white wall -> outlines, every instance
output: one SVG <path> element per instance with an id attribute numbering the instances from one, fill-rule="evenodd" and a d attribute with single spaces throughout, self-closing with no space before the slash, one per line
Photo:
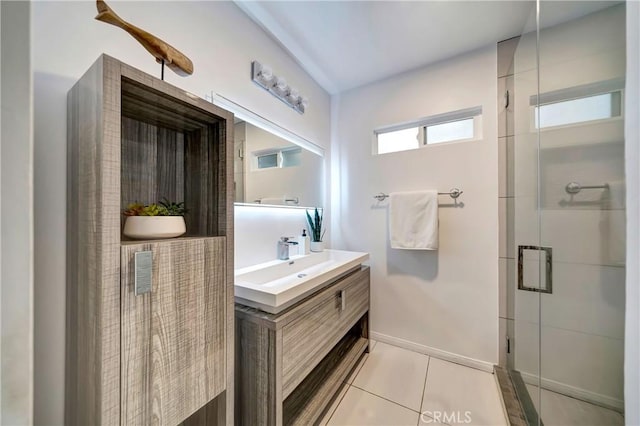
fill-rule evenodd
<path id="1" fill-rule="evenodd" d="M 487 48 L 338 95 L 333 99 L 332 164 L 332 218 L 332 245 L 336 248 L 371 252 L 371 327 L 375 337 L 406 344 L 426 352 L 446 352 L 469 358 L 468 362 L 486 368 L 497 363 L 498 305 L 498 173 L 496 82 L 497 68 L 496 46 Z M 388 202 L 378 203 L 371 197 L 377 193 L 431 188 L 446 191 L 457 186 L 465 192 L 459 199 L 465 207 L 451 207 L 451 198 L 440 196 L 440 249 L 432 252 L 394 250 L 390 248 L 387 230 Z M 371 154 L 373 130 L 378 127 L 475 106 L 483 106 L 483 140 L 428 146 L 422 149 L 375 156 Z"/>
<path id="2" fill-rule="evenodd" d="M 1 198 L 0 226 L 1 278 L 0 300 L 1 324 L 0 354 L 1 364 L 1 384 L 0 424 L 13 425 L 30 425 L 33 419 L 33 211 L 33 187 L 32 172 L 33 168 L 32 107 L 32 81 L 30 77 L 30 4 L 26 2 L 1 1 L 0 5 L 1 27 L 1 128 L 0 166 Z"/>
<path id="3" fill-rule="evenodd" d="M 119 29 L 94 20 L 95 1 L 55 2 L 34 2 L 32 8 L 34 89 L 35 93 L 35 238 L 36 252 L 35 334 L 36 344 L 35 367 L 35 424 L 61 424 L 63 420 L 65 267 L 66 105 L 66 92 L 102 52 L 159 77 L 159 65 L 135 40 Z M 115 2 L 112 6 L 120 16 L 164 39 L 192 59 L 195 69 L 194 76 L 182 78 L 167 70 L 165 76 L 167 81 L 202 97 L 215 91 L 287 129 L 328 149 L 330 129 L 330 97 L 283 50 L 231 2 Z M 310 106 L 304 115 L 300 115 L 250 81 L 250 62 L 255 59 L 269 65 L 310 99 Z M 244 230 L 253 227 L 253 218 L 242 216 L 236 224 L 236 237 L 241 240 Z M 275 251 L 265 249 L 263 255 L 275 256 Z"/>
<path id="4" fill-rule="evenodd" d="M 640 256 L 640 140 L 640 3 L 636 1 L 627 2 L 626 31 L 627 72 L 626 79 L 626 113 L 628 118 L 625 123 L 627 196 L 627 261 L 626 284 L 626 312 L 624 393 L 625 397 L 625 420 L 627 425 L 636 425 L 640 424 L 640 359 L 640 264 L 638 260 Z"/>
<path id="5" fill-rule="evenodd" d="M 282 236 L 298 237 L 307 226 L 306 218 L 304 209 L 279 207 L 235 206 L 236 229 L 235 246 L 235 265 L 237 269 L 277 259 L 277 243 Z M 290 255 L 297 255 L 297 246 L 290 247 Z"/>

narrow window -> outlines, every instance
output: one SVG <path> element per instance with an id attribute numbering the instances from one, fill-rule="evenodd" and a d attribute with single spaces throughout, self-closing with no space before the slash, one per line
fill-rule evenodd
<path id="1" fill-rule="evenodd" d="M 426 144 L 432 144 L 461 140 L 470 139 L 474 138 L 474 119 L 471 118 L 428 126 L 426 126 Z"/>
<path id="2" fill-rule="evenodd" d="M 482 107 L 476 107 L 432 116 L 404 124 L 393 125 L 378 129 L 374 131 L 374 154 L 384 154 L 409 150 L 418 149 L 428 145 L 443 143 L 481 139 L 481 123 Z"/>
<path id="3" fill-rule="evenodd" d="M 271 154 L 261 155 L 257 156 L 257 161 L 258 169 L 274 168 L 278 166 L 278 153 L 273 153 Z"/>
<path id="4" fill-rule="evenodd" d="M 302 152 L 301 148 L 291 148 L 293 149 L 282 150 L 282 167 L 290 167 L 299 166 L 301 163 Z"/>
<path id="5" fill-rule="evenodd" d="M 419 136 L 419 127 L 413 127 L 411 128 L 381 133 L 377 135 L 378 141 L 378 154 L 381 154 L 416 149 L 420 147 Z"/>
<path id="6" fill-rule="evenodd" d="M 302 159 L 302 149 L 298 147 L 286 147 L 284 148 L 279 148 L 262 150 L 253 152 L 252 170 L 256 170 L 293 167 L 301 165 Z"/>
<path id="7" fill-rule="evenodd" d="M 566 100 L 541 105 L 535 107 L 535 117 L 539 116 L 539 123 L 536 123 L 536 128 L 544 128 L 568 125 L 598 120 L 609 119 L 621 115 L 621 95 L 620 91 L 616 91 L 607 93 Z"/>

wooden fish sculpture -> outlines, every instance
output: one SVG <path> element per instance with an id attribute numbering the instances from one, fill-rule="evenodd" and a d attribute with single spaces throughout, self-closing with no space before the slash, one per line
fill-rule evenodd
<path id="1" fill-rule="evenodd" d="M 114 25 L 126 31 L 132 36 L 150 53 L 155 57 L 158 63 L 164 62 L 169 68 L 179 75 L 186 76 L 193 74 L 193 64 L 191 60 L 182 53 L 164 41 L 141 29 L 123 20 L 102 0 L 97 0 L 97 9 L 99 13 L 95 18 L 100 21 Z"/>

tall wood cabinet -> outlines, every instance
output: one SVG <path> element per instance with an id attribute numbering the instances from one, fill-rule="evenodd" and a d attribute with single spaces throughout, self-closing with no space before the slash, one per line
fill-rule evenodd
<path id="1" fill-rule="evenodd" d="M 68 97 L 67 288 L 65 423 L 70 425 L 233 424 L 234 318 L 233 263 L 233 114 L 103 54 L 71 90 Z M 169 240 L 129 241 L 122 233 L 124 218 L 121 213 L 129 202 L 152 203 L 164 198 L 186 202 L 187 235 Z M 135 253 L 143 251 L 152 252 L 151 292 L 135 295 Z"/>

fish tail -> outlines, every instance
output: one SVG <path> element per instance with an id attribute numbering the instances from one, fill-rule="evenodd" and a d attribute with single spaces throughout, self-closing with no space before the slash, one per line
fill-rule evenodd
<path id="1" fill-rule="evenodd" d="M 99 12 L 95 19 L 104 22 L 123 28 L 127 27 L 126 26 L 126 22 L 119 17 L 106 3 L 104 0 L 96 0 L 96 4 L 98 12 Z"/>

